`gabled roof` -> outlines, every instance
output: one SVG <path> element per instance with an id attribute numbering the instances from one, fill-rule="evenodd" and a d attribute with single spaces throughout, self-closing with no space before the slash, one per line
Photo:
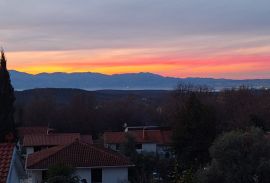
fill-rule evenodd
<path id="1" fill-rule="evenodd" d="M 26 147 L 45 146 L 52 146 L 69 144 L 69 143 L 73 142 L 78 139 L 79 140 L 85 143 L 92 144 L 93 144 L 92 136 L 90 135 L 82 135 L 78 133 L 53 133 L 49 134 L 37 134 L 25 135 L 23 139 L 23 146 Z"/>
<path id="2" fill-rule="evenodd" d="M 50 146 L 63 145 L 68 144 L 75 141 L 76 139 L 80 139 L 80 134 L 78 133 L 60 133 L 58 134 L 41 134 L 25 135 L 23 139 L 23 146 L 26 147 L 45 146 Z"/>
<path id="3" fill-rule="evenodd" d="M 0 144 L 0 183 L 6 183 L 7 178 L 9 173 L 11 163 L 14 149 L 15 145 L 14 144 L 6 143 L 2 143 L 4 144 Z"/>
<path id="4" fill-rule="evenodd" d="M 129 135 L 133 137 L 137 143 L 154 143 L 162 145 L 167 145 L 171 144 L 171 141 L 172 131 L 168 130 L 134 130 L 136 131 L 120 132 L 105 132 L 104 135 L 104 143 L 107 144 L 120 144 L 125 142 L 126 140 L 127 135 Z"/>
<path id="5" fill-rule="evenodd" d="M 17 129 L 18 135 L 21 139 L 22 138 L 26 135 L 39 134 L 46 134 L 51 131 L 54 131 L 54 129 L 51 129 L 47 127 L 42 127 L 38 126 L 40 127 L 18 127 Z"/>
<path id="6" fill-rule="evenodd" d="M 132 165 L 126 157 L 113 151 L 107 149 L 84 143 L 77 141 L 73 142 L 73 143 L 66 145 L 53 147 L 28 155 L 26 162 L 26 169 L 47 169 L 51 166 L 57 164 L 63 164 L 69 166 L 80 168 L 93 167 L 127 167 Z"/>

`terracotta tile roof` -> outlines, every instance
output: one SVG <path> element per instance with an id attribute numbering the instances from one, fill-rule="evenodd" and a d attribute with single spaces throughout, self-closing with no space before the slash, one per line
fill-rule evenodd
<path id="1" fill-rule="evenodd" d="M 105 132 L 104 135 L 104 143 L 107 144 L 120 144 L 125 142 L 126 138 L 127 135 L 131 135 L 135 140 L 138 143 L 154 143 L 162 145 L 167 145 L 171 144 L 171 141 L 172 131 L 168 130 L 145 130 L 143 133 L 143 130 L 135 130 L 137 131 L 119 132 Z"/>
<path id="2" fill-rule="evenodd" d="M 47 127 L 18 127 L 17 129 L 18 135 L 21 139 L 22 138 L 26 135 L 37 134 L 47 134 L 48 131 L 54 131 L 54 129 L 51 129 Z"/>
<path id="3" fill-rule="evenodd" d="M 80 141 L 85 143 L 92 144 L 93 144 L 93 140 L 91 135 L 80 135 Z"/>
<path id="4" fill-rule="evenodd" d="M 0 144 L 0 183 L 6 183 L 6 182 L 8 175 L 12 158 L 13 152 L 15 146 L 14 144 L 4 143 L 2 144 Z"/>
<path id="5" fill-rule="evenodd" d="M 44 146 L 50 146 L 63 145 L 68 144 L 75 141 L 76 139 L 80 139 L 80 134 L 78 133 L 60 133 L 58 134 L 41 134 L 25 135 L 23 139 L 23 146 L 25 147 Z"/>
<path id="6" fill-rule="evenodd" d="M 92 145 L 76 141 L 71 144 L 49 148 L 32 154 L 27 156 L 26 165 L 27 169 L 46 169 L 51 166 L 57 164 L 62 164 L 75 167 L 110 167 L 119 166 L 123 167 L 132 166 L 128 159 L 122 155 L 110 150 Z"/>

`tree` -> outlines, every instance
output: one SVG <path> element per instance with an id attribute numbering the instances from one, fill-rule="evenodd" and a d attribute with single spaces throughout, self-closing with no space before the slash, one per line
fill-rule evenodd
<path id="1" fill-rule="evenodd" d="M 0 142 L 7 141 L 6 137 L 8 136 L 12 138 L 12 135 L 14 138 L 15 127 L 13 113 L 14 115 L 14 109 L 13 104 L 15 100 L 14 94 L 14 90 L 11 84 L 9 73 L 7 69 L 6 63 L 6 59 L 3 49 L 1 52 L 0 78 Z M 15 140 L 10 138 L 7 140 Z"/>
<path id="2" fill-rule="evenodd" d="M 169 182 L 169 178 L 168 174 L 172 168 L 172 161 L 171 159 L 163 158 L 158 157 L 156 154 L 152 153 L 137 153 L 136 148 L 136 142 L 133 136 L 127 134 L 125 143 L 121 144 L 120 148 L 120 152 L 126 156 L 130 158 L 130 159 L 135 165 L 135 167 L 130 168 L 129 173 L 129 179 L 131 182 L 138 183 L 142 183 L 159 182 L 162 180 L 164 183 Z"/>
<path id="3" fill-rule="evenodd" d="M 202 183 L 210 183 L 214 182 L 225 183 L 263 183 L 270 182 L 270 143 L 262 130 L 258 128 L 252 128 L 246 131 L 240 130 L 229 132 L 223 135 L 216 140 L 210 150 L 212 160 L 210 166 L 204 168 L 198 172 L 197 182 Z"/>
<path id="4" fill-rule="evenodd" d="M 153 182 L 153 174 L 155 171 L 155 167 L 157 167 L 157 157 L 152 155 L 153 154 L 138 154 L 137 158 L 135 163 L 138 175 L 137 173 L 137 177 L 139 179 L 135 182 L 145 183 L 148 183 Z"/>
<path id="5" fill-rule="evenodd" d="M 209 161 L 209 155 L 208 150 L 215 138 L 216 133 L 215 128 L 215 111 L 208 106 L 202 104 L 195 93 L 191 93 L 189 97 L 183 106 L 177 114 L 176 118 L 176 122 L 173 133 L 173 143 L 178 163 L 182 170 L 186 170 L 191 169 L 195 170 Z"/>
<path id="6" fill-rule="evenodd" d="M 66 165 L 57 164 L 59 165 L 56 165 L 49 167 L 48 172 L 47 182 L 50 183 L 64 183 L 62 182 L 69 183 L 79 183 L 80 181 L 79 177 L 75 175 L 75 169 L 69 166 L 64 166 Z"/>
<path id="7" fill-rule="evenodd" d="M 48 95 L 45 97 L 41 96 L 33 98 L 33 99 L 28 101 L 28 103 L 24 108 L 23 113 L 24 111 L 24 117 L 23 121 L 24 121 L 23 125 L 30 126 L 49 126 L 57 120 L 55 120 L 55 116 L 57 116 L 57 112 L 54 98 L 53 98 L 49 95 Z"/>
<path id="8" fill-rule="evenodd" d="M 137 155 L 136 146 L 136 142 L 134 137 L 129 134 L 126 134 L 126 139 L 124 143 L 120 145 L 120 152 L 126 156 L 131 158 L 133 161 L 134 157 L 135 159 Z"/>

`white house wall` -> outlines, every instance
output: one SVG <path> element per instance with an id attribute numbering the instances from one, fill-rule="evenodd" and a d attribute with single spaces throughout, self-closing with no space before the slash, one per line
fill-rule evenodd
<path id="1" fill-rule="evenodd" d="M 32 147 L 26 147 L 26 155 L 28 155 L 34 153 L 34 148 Z"/>
<path id="2" fill-rule="evenodd" d="M 102 183 L 127 183 L 128 181 L 128 168 L 103 168 L 102 171 Z"/>
<path id="3" fill-rule="evenodd" d="M 16 150 L 14 149 L 11 162 L 9 172 L 8 177 L 6 182 L 9 183 L 20 183 L 20 181 L 19 176 L 17 170 L 16 172 L 15 162 L 17 158 Z"/>
<path id="4" fill-rule="evenodd" d="M 32 183 L 42 183 L 42 171 L 36 170 L 35 171 L 31 171 L 28 173 L 32 176 L 28 177 L 30 178 L 28 179 L 32 181 Z"/>
<path id="5" fill-rule="evenodd" d="M 8 183 L 20 183 L 19 175 L 18 174 L 15 168 L 12 168 L 10 174 L 11 172 L 10 176 L 11 176 L 7 182 Z"/>
<path id="6" fill-rule="evenodd" d="M 127 183 L 128 177 L 128 168 L 103 168 L 102 171 L 102 183 Z M 76 169 L 76 175 L 79 176 L 80 179 L 86 179 L 88 183 L 91 183 L 91 169 L 89 168 L 80 168 Z M 31 173 L 31 179 L 29 176 L 29 181 L 33 183 L 42 183 L 42 171 L 34 170 L 36 171 L 29 171 L 30 175 Z M 16 182 L 10 182 L 13 183 L 18 183 Z"/>
<path id="7" fill-rule="evenodd" d="M 142 151 L 145 152 L 151 152 L 156 153 L 157 149 L 157 148 L 156 144 L 148 143 L 146 144 L 142 144 Z"/>

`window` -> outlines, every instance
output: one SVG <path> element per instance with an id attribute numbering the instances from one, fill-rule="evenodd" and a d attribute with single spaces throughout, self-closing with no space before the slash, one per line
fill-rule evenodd
<path id="1" fill-rule="evenodd" d="M 47 171 L 42 171 L 42 178 L 43 182 L 45 180 L 47 180 Z"/>
<path id="2" fill-rule="evenodd" d="M 136 149 L 142 149 L 142 144 L 136 144 Z"/>
<path id="3" fill-rule="evenodd" d="M 120 149 L 120 144 L 116 144 L 116 150 L 119 151 Z"/>
<path id="4" fill-rule="evenodd" d="M 91 182 L 94 183 L 102 183 L 102 169 L 91 169 Z"/>
<path id="5" fill-rule="evenodd" d="M 36 146 L 35 148 L 34 146 L 34 152 L 41 151 L 42 148 L 40 146 Z"/>

